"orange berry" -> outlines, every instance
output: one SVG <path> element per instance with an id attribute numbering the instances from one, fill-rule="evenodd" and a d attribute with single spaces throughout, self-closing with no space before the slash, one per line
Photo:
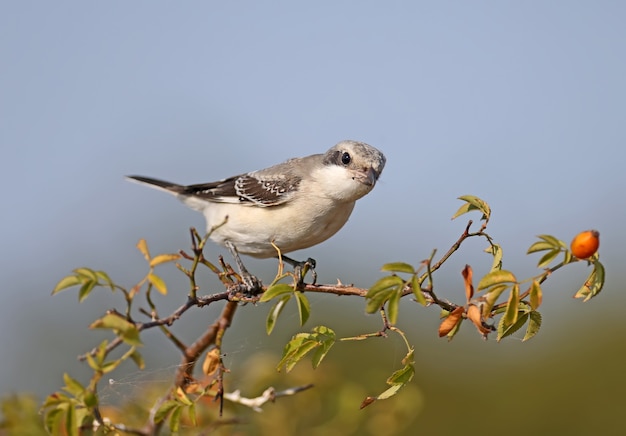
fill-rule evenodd
<path id="1" fill-rule="evenodd" d="M 580 259 L 587 259 L 595 254 L 599 247 L 599 232 L 595 230 L 588 230 L 582 232 L 575 236 L 571 243 L 571 251 L 573 255 Z"/>

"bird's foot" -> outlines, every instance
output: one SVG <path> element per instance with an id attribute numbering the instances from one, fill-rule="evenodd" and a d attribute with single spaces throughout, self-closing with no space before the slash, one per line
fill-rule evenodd
<path id="1" fill-rule="evenodd" d="M 262 282 L 255 276 L 249 273 L 243 263 L 235 246 L 227 240 L 226 245 L 236 262 L 239 272 L 239 276 L 241 277 L 241 281 L 234 285 L 231 290 L 231 293 L 241 293 L 248 297 L 253 297 L 261 293 L 263 289 Z"/>
<path id="2" fill-rule="evenodd" d="M 307 273 L 311 270 L 312 281 L 311 285 L 315 285 L 317 280 L 317 274 L 315 270 L 316 266 L 316 262 L 315 259 L 309 258 L 305 261 L 298 261 L 282 255 L 282 259 L 294 267 L 294 275 L 296 278 L 298 288 L 304 286 L 304 280 Z"/>

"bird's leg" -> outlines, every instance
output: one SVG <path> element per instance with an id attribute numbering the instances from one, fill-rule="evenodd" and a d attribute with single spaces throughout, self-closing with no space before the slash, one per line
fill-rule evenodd
<path id="1" fill-rule="evenodd" d="M 256 277 L 248 272 L 242 261 L 236 248 L 229 240 L 224 243 L 231 253 L 237 265 L 243 284 L 244 289 L 240 290 L 245 294 L 252 296 L 258 295 L 262 289 L 262 284 L 260 280 Z"/>
<path id="2" fill-rule="evenodd" d="M 317 274 L 315 270 L 316 265 L 316 261 L 310 257 L 305 261 L 297 261 L 286 256 L 282 255 L 282 260 L 288 263 L 294 267 L 294 274 L 297 278 L 297 282 L 298 288 L 304 284 L 304 279 L 307 273 L 310 269 L 312 276 L 312 284 L 315 285 L 317 278 Z"/>

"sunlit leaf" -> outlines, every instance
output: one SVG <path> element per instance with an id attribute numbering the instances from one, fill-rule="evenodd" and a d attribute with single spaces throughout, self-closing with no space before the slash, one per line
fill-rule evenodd
<path id="1" fill-rule="evenodd" d="M 550 264 L 560 253 L 560 249 L 554 249 L 556 250 L 549 251 L 542 256 L 538 262 L 537 267 L 539 268 L 543 268 Z"/>
<path id="2" fill-rule="evenodd" d="M 524 337 L 521 341 L 526 341 L 530 339 L 536 335 L 540 329 L 542 320 L 540 313 L 535 311 L 531 311 L 529 317 L 528 326 Z"/>
<path id="3" fill-rule="evenodd" d="M 160 264 L 169 262 L 174 261 L 180 259 L 181 256 L 178 254 L 160 254 L 151 259 L 149 263 L 150 267 L 154 267 Z"/>
<path id="4" fill-rule="evenodd" d="M 157 291 L 163 295 L 167 295 L 167 286 L 163 279 L 159 276 L 153 273 L 149 273 L 151 274 L 148 274 L 148 280 L 157 290 Z"/>
<path id="5" fill-rule="evenodd" d="M 216 346 L 207 352 L 203 363 L 202 368 L 204 374 L 210 376 L 216 372 L 219 367 L 221 362 L 221 358 L 219 350 Z"/>
<path id="6" fill-rule="evenodd" d="M 533 310 L 535 310 L 541 305 L 542 301 L 542 291 L 539 283 L 537 280 L 533 280 L 530 289 L 529 295 L 530 305 Z"/>
<path id="7" fill-rule="evenodd" d="M 109 287 L 112 291 L 115 291 L 115 285 L 106 272 L 102 271 L 96 271 L 95 273 L 99 281 L 103 282 L 102 284 Z"/>
<path id="8" fill-rule="evenodd" d="M 554 250 L 556 247 L 551 243 L 543 240 L 535 242 L 531 245 L 527 251 L 527 254 L 530 254 L 541 251 Z"/>
<path id="9" fill-rule="evenodd" d="M 73 271 L 79 276 L 85 279 L 91 281 L 96 282 L 99 280 L 95 271 L 89 268 L 83 268 L 85 267 L 81 268 L 78 268 Z"/>
<path id="10" fill-rule="evenodd" d="M 490 313 L 493 307 L 503 292 L 511 286 L 507 284 L 502 284 L 491 287 L 484 296 L 484 301 L 482 314 L 484 318 L 488 318 L 492 315 Z"/>
<path id="11" fill-rule="evenodd" d="M 65 385 L 64 390 L 66 391 L 75 397 L 81 396 L 84 392 L 85 388 L 78 381 L 74 379 L 68 374 L 64 373 L 63 377 Z"/>
<path id="12" fill-rule="evenodd" d="M 63 290 L 71 287 L 76 286 L 82 283 L 81 279 L 75 275 L 70 275 L 72 276 L 67 276 L 63 278 L 57 283 L 52 292 L 52 296 L 53 295 Z"/>
<path id="13" fill-rule="evenodd" d="M 567 248 L 567 247 L 566 243 L 551 235 L 543 234 L 542 235 L 538 235 L 538 238 L 550 244 L 556 249 L 563 248 Z"/>
<path id="14" fill-rule="evenodd" d="M 583 285 L 577 292 L 574 296 L 576 298 L 584 298 L 584 302 L 588 301 L 592 298 L 599 294 L 602 289 L 604 285 L 605 279 L 605 270 L 603 265 L 596 259 L 593 263 L 593 269 L 592 271 Z"/>
<path id="15" fill-rule="evenodd" d="M 499 244 L 494 244 L 485 250 L 488 253 L 492 254 L 494 258 L 492 264 L 491 271 L 501 270 L 502 266 L 503 251 Z"/>
<path id="16" fill-rule="evenodd" d="M 505 270 L 496 270 L 490 272 L 481 279 L 478 285 L 477 289 L 481 290 L 497 285 L 505 283 L 516 283 L 517 281 L 516 277 L 512 272 Z"/>
<path id="17" fill-rule="evenodd" d="M 469 195 L 465 195 L 457 198 L 467 203 L 462 205 L 453 216 L 452 219 L 454 219 L 466 213 L 476 210 L 480 211 L 483 215 L 480 219 L 488 221 L 490 217 L 491 211 L 489 206 L 486 202 L 479 198 L 475 196 Z"/>
<path id="18" fill-rule="evenodd" d="M 505 327 L 513 325 L 517 320 L 518 315 L 519 297 L 519 285 L 516 284 L 512 286 L 505 312 L 502 318 L 502 321 Z"/>
<path id="19" fill-rule="evenodd" d="M 88 296 L 95 287 L 97 283 L 98 282 L 92 281 L 87 281 L 80 287 L 78 295 L 79 302 L 82 302 L 85 298 L 89 297 Z"/>
<path id="20" fill-rule="evenodd" d="M 147 261 L 150 262 L 151 256 L 150 256 L 148 248 L 147 243 L 144 239 L 140 239 L 136 245 L 137 249 L 141 252 Z"/>
<path id="21" fill-rule="evenodd" d="M 414 274 L 415 272 L 413 266 L 407 263 L 401 262 L 395 262 L 391 263 L 387 263 L 381 267 L 381 271 L 387 271 L 392 272 L 403 273 Z"/>
<path id="22" fill-rule="evenodd" d="M 403 287 L 404 283 L 403 279 L 398 276 L 392 275 L 383 277 L 376 282 L 368 291 L 365 298 L 373 298 L 376 293 L 387 291 L 390 289 L 396 289 L 399 287 Z"/>
<path id="23" fill-rule="evenodd" d="M 387 379 L 387 383 L 391 385 L 399 384 L 403 385 L 411 381 L 415 373 L 414 365 L 408 364 L 402 368 L 396 371 Z"/>
<path id="24" fill-rule="evenodd" d="M 138 346 L 142 344 L 139 338 L 139 332 L 135 324 L 134 324 L 117 314 L 113 313 L 109 313 L 101 318 L 93 322 L 89 327 L 93 329 L 97 328 L 102 329 L 111 329 L 125 341 L 128 345 Z"/>
<path id="25" fill-rule="evenodd" d="M 294 288 L 291 286 L 284 283 L 279 283 L 269 287 L 263 294 L 260 299 L 260 302 L 266 302 L 280 295 L 286 294 L 290 294 L 294 293 Z"/>
<path id="26" fill-rule="evenodd" d="M 529 318 L 529 313 L 527 312 L 515 317 L 515 322 L 511 324 L 507 325 L 504 321 L 504 317 L 502 317 L 499 323 L 497 331 L 498 331 L 497 342 L 504 338 L 516 332 L 526 323 Z"/>

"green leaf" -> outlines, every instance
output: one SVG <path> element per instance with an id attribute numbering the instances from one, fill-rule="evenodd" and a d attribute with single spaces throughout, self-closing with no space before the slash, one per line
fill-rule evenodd
<path id="1" fill-rule="evenodd" d="M 605 270 L 602 264 L 596 259 L 593 263 L 593 269 L 592 271 L 583 285 L 577 292 L 574 296 L 576 298 L 584 298 L 583 302 L 586 302 L 600 293 L 604 285 L 605 279 Z"/>
<path id="2" fill-rule="evenodd" d="M 173 409 L 169 420 L 169 427 L 172 434 L 178 434 L 180 427 L 181 413 L 182 415 L 183 406 L 179 406 Z"/>
<path id="3" fill-rule="evenodd" d="M 494 244 L 486 249 L 485 252 L 492 254 L 494 258 L 492 264 L 491 271 L 502 270 L 502 262 L 503 254 L 501 246 L 498 244 Z"/>
<path id="4" fill-rule="evenodd" d="M 65 385 L 63 389 L 69 393 L 73 396 L 78 398 L 78 397 L 82 396 L 85 390 L 81 383 L 74 379 L 66 373 L 64 373 L 63 377 Z"/>
<path id="5" fill-rule="evenodd" d="M 132 360 L 141 371 L 145 368 L 145 363 L 142 355 L 136 350 L 134 350 L 130 355 L 131 360 Z"/>
<path id="6" fill-rule="evenodd" d="M 387 384 L 394 385 L 399 384 L 403 385 L 411 381 L 415 373 L 414 366 L 409 363 L 402 368 L 394 372 L 387 380 Z"/>
<path id="7" fill-rule="evenodd" d="M 88 296 L 95 287 L 97 283 L 96 281 L 90 281 L 92 280 L 85 282 L 81 287 L 78 295 L 79 303 L 83 301 L 84 299 L 88 297 Z"/>
<path id="8" fill-rule="evenodd" d="M 503 292 L 511 286 L 507 284 L 501 284 L 491 287 L 484 296 L 485 302 L 484 306 L 483 304 L 482 314 L 484 318 L 490 318 L 490 313 L 493 307 Z"/>
<path id="9" fill-rule="evenodd" d="M 297 362 L 301 360 L 307 353 L 319 347 L 323 349 L 317 351 L 313 357 L 313 367 L 317 367 L 335 341 L 335 335 L 334 331 L 324 326 L 318 326 L 314 328 L 312 333 L 300 333 L 295 335 L 285 346 L 282 359 L 277 366 L 278 370 L 284 366 L 287 372 L 291 371 Z"/>
<path id="10" fill-rule="evenodd" d="M 320 326 L 316 328 L 320 335 L 320 346 L 315 351 L 312 357 L 312 365 L 315 370 L 327 354 L 336 341 L 336 337 L 334 331 L 324 326 Z"/>
<path id="11" fill-rule="evenodd" d="M 564 242 L 553 236 L 545 234 L 541 235 L 538 235 L 538 239 L 539 238 L 544 241 L 551 245 L 554 249 L 567 248 L 567 246 Z"/>
<path id="12" fill-rule="evenodd" d="M 411 285 L 413 293 L 414 296 L 417 302 L 423 306 L 427 305 L 426 299 L 424 295 L 421 290 L 421 288 L 418 277 L 415 274 L 411 279 Z"/>
<path id="13" fill-rule="evenodd" d="M 386 311 L 389 322 L 393 325 L 397 323 L 398 314 L 399 310 L 399 305 L 401 294 L 401 290 L 392 292 L 388 301 L 387 305 L 387 309 Z"/>
<path id="14" fill-rule="evenodd" d="M 80 277 L 85 279 L 89 281 L 97 282 L 99 280 L 95 271 L 89 268 L 83 268 L 85 267 L 81 268 L 78 268 L 73 271 Z"/>
<path id="15" fill-rule="evenodd" d="M 517 279 L 512 272 L 505 270 L 496 270 L 490 272 L 481 279 L 478 285 L 477 289 L 482 290 L 493 286 L 502 284 L 507 283 L 516 283 Z"/>
<path id="16" fill-rule="evenodd" d="M 137 346 L 142 345 L 142 344 L 139 338 L 139 332 L 135 324 L 130 322 L 116 313 L 109 313 L 93 322 L 89 327 L 93 329 L 97 328 L 106 329 L 111 329 L 124 340 L 123 341 L 130 345 Z"/>
<path id="17" fill-rule="evenodd" d="M 279 316 L 288 301 L 291 299 L 292 295 L 286 295 L 276 302 L 272 308 L 269 312 L 266 322 L 266 331 L 269 336 L 271 334 L 275 326 Z"/>
<path id="18" fill-rule="evenodd" d="M 107 286 L 113 291 L 115 291 L 115 285 L 106 272 L 102 271 L 96 271 L 95 273 L 99 281 L 103 282 L 102 284 L 103 286 Z"/>
<path id="19" fill-rule="evenodd" d="M 377 396 L 376 399 L 377 400 L 387 399 L 395 395 L 404 385 L 402 384 L 395 384 Z"/>
<path id="20" fill-rule="evenodd" d="M 98 398 L 96 394 L 91 390 L 89 390 L 85 392 L 84 399 L 84 403 L 86 407 L 91 409 L 92 408 L 97 406 L 98 404 Z"/>
<path id="21" fill-rule="evenodd" d="M 552 243 L 548 242 L 541 240 L 543 241 L 538 241 L 532 244 L 527 251 L 527 254 L 531 254 L 537 252 L 556 249 L 555 248 L 555 247 Z"/>
<path id="22" fill-rule="evenodd" d="M 406 284 L 403 279 L 395 275 L 389 275 L 391 276 L 386 276 L 378 280 L 368 291 L 366 295 L 367 302 L 366 305 L 366 313 L 376 313 L 384 305 L 386 301 L 393 297 L 394 293 L 400 293 Z"/>
<path id="23" fill-rule="evenodd" d="M 279 283 L 269 287 L 263 294 L 260 299 L 260 302 L 266 302 L 278 296 L 285 294 L 291 294 L 295 292 L 293 287 L 289 285 L 283 283 Z"/>
<path id="24" fill-rule="evenodd" d="M 515 284 L 512 288 L 509 297 L 506 308 L 505 313 L 502 318 L 502 322 L 505 327 L 508 327 L 516 323 L 518 317 L 519 295 L 519 285 Z"/>
<path id="25" fill-rule="evenodd" d="M 526 341 L 530 339 L 535 336 L 538 332 L 541 326 L 542 318 L 539 312 L 533 310 L 529 314 L 529 320 L 527 329 L 524 337 L 521 341 Z"/>
<path id="26" fill-rule="evenodd" d="M 505 317 L 502 317 L 500 320 L 497 331 L 498 331 L 497 342 L 504 338 L 516 332 L 528 321 L 529 317 L 529 312 L 520 314 L 522 315 L 516 317 L 516 321 L 508 326 L 505 322 Z"/>
<path id="27" fill-rule="evenodd" d="M 392 289 L 396 289 L 404 286 L 404 280 L 398 276 L 392 275 L 383 277 L 376 282 L 368 291 L 365 298 L 372 298 L 378 293 L 388 291 Z"/>
<path id="28" fill-rule="evenodd" d="M 467 203 L 461 206 L 453 216 L 452 219 L 454 219 L 466 213 L 476 210 L 480 211 L 483 215 L 481 218 L 481 220 L 489 221 L 491 212 L 489 205 L 483 200 L 478 197 L 470 195 L 465 195 L 457 198 Z"/>
<path id="29" fill-rule="evenodd" d="M 166 284 L 161 277 L 153 273 L 149 273 L 151 274 L 148 274 L 148 281 L 163 295 L 167 295 L 167 286 Z"/>
<path id="30" fill-rule="evenodd" d="M 162 403 L 156 412 L 154 419 L 155 423 L 159 423 L 163 421 L 172 410 L 179 406 L 178 402 L 174 400 L 167 400 Z"/>
<path id="31" fill-rule="evenodd" d="M 560 251 L 560 249 L 554 249 L 556 250 L 549 251 L 542 256 L 538 262 L 537 267 L 539 268 L 543 268 L 545 267 L 553 261 L 559 255 Z"/>
<path id="32" fill-rule="evenodd" d="M 298 308 L 300 323 L 301 326 L 304 325 L 309 318 L 310 314 L 310 304 L 307 298 L 303 292 L 297 291 L 293 294 L 295 294 Z"/>
<path id="33" fill-rule="evenodd" d="M 82 283 L 81 279 L 75 275 L 71 275 L 63 278 L 59 281 L 52 291 L 52 295 L 53 295 L 63 290 L 71 287 L 76 286 Z"/>
<path id="34" fill-rule="evenodd" d="M 66 410 L 65 420 L 65 428 L 67 436 L 79 436 L 77 421 L 76 416 L 76 408 L 75 404 L 69 404 Z"/>
<path id="35" fill-rule="evenodd" d="M 415 274 L 414 268 L 410 264 L 402 262 L 395 262 L 391 263 L 387 263 L 381 267 L 381 271 L 385 271 L 402 273 Z"/>

